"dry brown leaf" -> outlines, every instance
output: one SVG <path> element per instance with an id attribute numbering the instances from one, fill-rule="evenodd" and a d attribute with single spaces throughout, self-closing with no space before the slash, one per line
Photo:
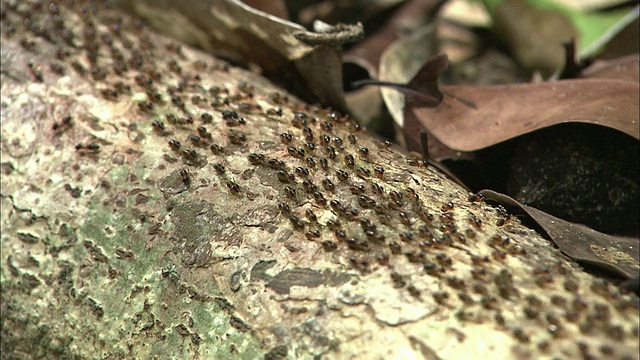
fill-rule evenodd
<path id="1" fill-rule="evenodd" d="M 610 235 L 598 232 L 584 225 L 568 222 L 537 209 L 520 203 L 508 196 L 491 190 L 483 190 L 479 192 L 487 199 L 495 201 L 509 210 L 517 214 L 524 214 L 531 218 L 544 232 L 548 238 L 556 244 L 566 255 L 579 262 L 590 264 L 615 273 L 626 278 L 633 278 L 638 276 L 640 257 L 639 251 L 640 239 L 635 238 Z"/>
<path id="2" fill-rule="evenodd" d="M 369 35 L 362 41 L 345 53 L 345 62 L 352 62 L 362 67 L 368 71 L 370 77 L 374 78 L 378 76 L 378 70 L 382 54 L 388 46 L 403 35 L 423 26 L 444 3 L 442 0 L 412 0 L 406 2 L 399 8 L 394 13 L 388 21 L 379 29 L 376 32 Z"/>
<path id="3" fill-rule="evenodd" d="M 345 64 L 345 82 L 349 83 L 354 80 L 359 80 L 363 77 L 377 78 L 381 57 L 386 48 L 403 35 L 423 26 L 431 20 L 444 1 L 440 0 L 410 0 L 398 7 L 384 24 L 374 32 L 370 34 L 363 40 L 345 52 L 344 60 Z M 380 91 L 374 88 L 365 88 L 346 92 L 346 100 L 352 115 L 368 126 L 376 126 L 370 123 L 375 119 L 380 119 L 382 113 L 387 114 Z"/>
<path id="4" fill-rule="evenodd" d="M 441 86 L 440 89 L 445 95 L 442 102 L 435 107 L 433 101 L 424 101 L 414 97 L 408 98 L 404 111 L 403 127 L 409 149 L 414 150 L 420 149 L 419 131 L 425 128 L 438 140 L 452 149 L 459 151 L 475 151 L 539 129 L 561 123 L 572 122 L 589 123 L 608 127 L 618 130 L 639 140 L 640 136 L 638 125 L 639 112 L 638 108 L 639 92 L 638 80 L 633 71 L 618 72 L 616 76 L 626 75 L 625 81 L 604 76 L 531 84 L 519 84 L 492 86 Z M 433 93 L 435 84 L 420 83 L 416 77 L 402 91 L 408 94 L 421 89 L 429 89 Z M 633 67 L 633 60 L 625 62 L 625 67 Z M 612 69 L 616 69 L 620 65 L 612 65 Z"/>
<path id="5" fill-rule="evenodd" d="M 627 81 L 637 80 L 639 76 L 639 54 L 633 54 L 609 60 L 598 60 L 580 74 L 581 77 L 586 78 L 603 78 Z"/>
<path id="6" fill-rule="evenodd" d="M 450 148 L 461 151 L 475 151 L 545 127 L 567 122 L 579 122 L 605 126 L 618 130 L 639 140 L 640 136 L 638 125 L 639 112 L 638 105 L 639 83 L 608 79 L 578 79 L 534 84 L 520 84 L 493 86 L 442 86 L 441 90 L 445 95 L 442 103 L 435 107 L 428 107 L 415 104 L 404 111 L 413 113 L 415 117 L 406 117 L 404 127 L 408 145 L 416 147 L 419 143 L 418 131 L 424 127 L 435 137 Z"/>
<path id="7" fill-rule="evenodd" d="M 444 96 L 441 104 L 432 100 L 439 93 L 435 76 L 424 78 L 424 73 L 429 72 L 428 63 L 405 86 L 382 89 L 383 96 L 394 118 L 403 127 L 408 149 L 416 151 L 421 150 L 420 131 L 426 129 L 433 137 L 455 151 L 475 151 L 545 127 L 567 122 L 582 122 L 614 128 L 639 140 L 638 79 L 633 70 L 621 71 L 622 68 L 636 68 L 637 57 L 610 66 L 615 76 L 600 72 L 601 76 L 532 84 L 518 84 L 493 86 L 447 85 L 439 87 Z M 396 82 L 406 75 L 401 66 L 387 66 L 388 71 L 384 72 L 385 79 Z M 416 43 L 406 42 L 403 46 L 410 47 Z M 389 56 L 401 56 L 398 50 Z M 402 64 L 401 57 L 394 61 Z M 424 37 L 417 37 L 417 43 Z M 624 75 L 626 80 L 619 80 Z"/>
<path id="8" fill-rule="evenodd" d="M 445 24 L 437 24 L 439 26 L 427 25 L 402 38 L 398 39 L 384 51 L 381 57 L 379 67 L 379 79 L 383 82 L 387 82 L 399 84 L 405 84 L 409 82 L 428 60 L 430 56 L 436 52 L 438 47 L 444 46 L 449 49 L 450 39 L 441 39 L 442 34 L 436 32 L 441 30 Z M 404 116 L 413 116 L 413 114 L 404 114 L 406 87 L 402 88 L 382 87 L 380 91 L 388 111 L 399 128 L 403 128 L 405 121 Z M 467 158 L 465 154 L 453 151 L 429 133 L 428 138 L 429 155 L 436 160 Z M 497 80 L 503 83 L 505 77 L 514 77 L 510 74 L 506 75 L 503 65 L 500 71 L 496 71 L 495 61 L 489 59 L 489 64 L 479 65 L 475 62 L 471 67 L 476 71 L 482 68 L 491 69 L 476 76 L 476 78 L 482 78 L 481 82 L 488 82 L 492 84 Z M 408 139 L 410 143 L 409 150 L 421 151 L 420 142 L 412 141 L 418 139 L 419 130 Z M 406 146 L 405 136 L 399 136 L 396 140 Z M 468 75 L 469 71 L 454 67 L 452 71 L 462 70 Z M 459 73 L 455 75 L 448 74 L 458 79 L 462 77 Z M 468 45 L 466 51 L 470 50 Z M 474 61 L 480 59 L 475 57 Z M 454 42 L 459 42 L 457 38 Z"/>
<path id="9" fill-rule="evenodd" d="M 115 4 L 136 16 L 141 17 L 156 29 L 188 44 L 196 46 L 220 56 L 242 62 L 256 63 L 267 73 L 275 73 L 282 79 L 291 79 L 306 98 L 343 110 L 347 109 L 342 88 L 342 44 L 362 37 L 362 29 L 359 25 L 338 27 L 322 33 L 308 31 L 302 26 L 255 9 L 237 0 L 186 0 L 179 2 L 164 0 L 153 1 L 145 0 L 130 2 L 121 0 Z"/>
<path id="10" fill-rule="evenodd" d="M 381 81 L 400 83 L 407 83 L 418 71 L 425 63 L 430 56 L 436 52 L 435 45 L 432 40 L 434 38 L 435 28 L 431 26 L 424 26 L 409 36 L 395 42 L 386 49 L 380 58 L 379 77 Z M 392 88 L 382 87 L 380 91 L 387 107 L 396 124 L 402 129 L 404 120 L 403 113 L 405 98 L 402 92 Z M 416 147 L 411 150 L 417 150 Z"/>

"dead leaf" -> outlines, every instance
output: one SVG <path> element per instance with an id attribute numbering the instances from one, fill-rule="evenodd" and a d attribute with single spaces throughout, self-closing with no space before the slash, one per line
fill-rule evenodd
<path id="1" fill-rule="evenodd" d="M 328 23 L 350 22 L 366 22 L 393 8 L 407 0 L 369 0 L 365 1 L 357 0 L 289 0 L 288 4 L 294 19 L 301 24 L 309 24 L 318 19 Z"/>
<path id="2" fill-rule="evenodd" d="M 395 88 L 401 92 L 406 96 L 407 107 L 413 105 L 434 107 L 441 103 L 444 95 L 439 91 L 437 81 L 440 74 L 448 65 L 448 59 L 445 53 L 440 53 L 431 57 L 427 62 L 407 84 L 401 84 L 390 82 L 371 80 L 366 80 L 354 82 L 354 86 L 359 86 L 371 84 L 376 85 L 381 85 L 386 87 Z"/>
<path id="3" fill-rule="evenodd" d="M 400 5 L 390 16 L 388 20 L 362 41 L 356 44 L 352 48 L 345 52 L 344 58 L 345 80 L 347 84 L 367 78 L 377 78 L 379 65 L 381 57 L 386 48 L 399 38 L 433 20 L 434 15 L 445 1 L 442 0 L 409 0 Z M 374 121 L 382 119 L 389 120 L 380 91 L 374 88 L 364 88 L 348 91 L 345 95 L 351 114 L 370 128 L 380 127 Z"/>
<path id="4" fill-rule="evenodd" d="M 628 279 L 637 277 L 640 266 L 640 239 L 628 237 L 614 236 L 598 232 L 584 225 L 571 223 L 529 206 L 521 204 L 509 196 L 490 190 L 479 191 L 486 199 L 495 201 L 514 214 L 525 214 L 543 230 L 545 235 L 559 247 L 564 254 L 579 262 L 590 264 L 617 274 Z"/>
<path id="5" fill-rule="evenodd" d="M 412 79 L 436 51 L 436 39 L 440 46 L 449 42 L 436 37 L 436 30 L 441 30 L 441 26 L 436 27 L 429 25 L 414 31 L 411 35 L 398 39 L 383 52 L 379 67 L 379 79 L 383 82 L 390 82 L 396 84 L 406 84 Z M 503 83 L 507 79 L 514 80 L 514 70 L 515 64 L 506 64 L 495 59 L 499 57 L 494 51 L 490 56 L 474 58 L 472 67 L 474 72 L 483 72 L 473 76 L 476 80 L 481 79 L 481 83 Z M 380 90 L 388 110 L 398 127 L 402 129 L 406 117 L 413 114 L 404 114 L 406 86 L 402 85 L 395 88 L 383 86 Z M 469 158 L 468 154 L 463 154 L 457 151 L 453 151 L 429 133 L 428 138 L 429 154 L 435 160 Z M 419 130 L 408 139 L 403 136 L 399 136 L 396 140 L 407 147 L 406 140 L 410 141 L 409 149 L 417 152 L 419 143 L 415 141 L 419 133 Z M 449 76 L 458 80 L 462 78 L 461 73 L 469 74 L 468 69 L 463 71 L 460 67 L 465 63 L 455 64 Z M 482 61 L 485 65 L 480 65 L 478 61 Z"/>
<path id="6" fill-rule="evenodd" d="M 495 85 L 513 83 L 525 81 L 528 77 L 508 55 L 496 49 L 490 48 L 480 52 L 476 48 L 472 53 L 470 45 L 465 50 L 474 56 L 468 56 L 461 59 L 461 51 L 456 49 L 451 46 L 445 46 L 444 51 L 450 58 L 450 66 L 442 77 L 441 81 L 446 84 L 467 85 Z M 459 60 L 452 58 L 452 54 L 449 50 L 453 50 Z"/>
<path id="7" fill-rule="evenodd" d="M 448 0 L 442 9 L 440 17 L 447 22 L 452 22 L 458 24 L 462 24 L 470 28 L 473 27 L 488 27 L 491 23 L 491 19 L 485 7 L 480 1 L 468 0 Z"/>
<path id="8" fill-rule="evenodd" d="M 289 18 L 286 1 L 282 0 L 243 0 L 242 2 L 251 7 L 258 10 L 263 11 L 270 14 L 282 19 L 288 20 Z"/>
<path id="9" fill-rule="evenodd" d="M 417 76 L 407 84 L 408 89 L 396 88 L 407 94 L 426 91 L 428 98 L 411 96 L 404 109 L 404 129 L 409 149 L 419 150 L 419 131 L 424 128 L 441 142 L 452 149 L 460 151 L 475 151 L 532 131 L 563 122 L 580 122 L 606 126 L 623 132 L 637 139 L 640 137 L 638 125 L 638 88 L 637 76 L 633 82 L 633 70 L 618 73 L 629 77 L 625 80 L 597 77 L 531 84 L 521 84 L 490 86 L 442 86 L 441 90 L 445 95 L 443 101 L 437 107 L 429 98 L 437 85 L 433 77 Z M 633 67 L 632 59 L 625 62 L 626 66 Z M 425 64 L 420 73 L 434 64 Z"/>
<path id="10" fill-rule="evenodd" d="M 564 67 L 557 78 L 562 79 L 576 78 L 586 65 L 577 57 L 576 50 L 576 46 L 575 39 L 571 39 L 570 41 L 563 44 L 565 51 L 565 60 Z"/>
<path id="11" fill-rule="evenodd" d="M 366 69 L 370 78 L 377 78 L 380 61 L 383 53 L 393 42 L 407 34 L 423 26 L 438 10 L 444 4 L 444 0 L 410 0 L 401 5 L 393 14 L 387 22 L 375 32 L 369 35 L 361 42 L 353 46 L 350 50 L 345 53 L 345 62 L 352 62 Z"/>
<path id="12" fill-rule="evenodd" d="M 614 128 L 639 140 L 640 132 L 638 125 L 639 111 L 639 90 L 638 81 L 632 70 L 618 73 L 629 77 L 625 80 L 597 77 L 531 84 L 518 84 L 491 86 L 449 85 L 440 86 L 440 90 L 444 95 L 442 102 L 438 103 L 437 76 L 432 72 L 444 69 L 443 63 L 427 62 L 405 87 L 394 84 L 381 90 L 390 111 L 405 133 L 407 147 L 415 152 L 421 150 L 420 131 L 424 128 L 439 141 L 453 150 L 467 152 L 478 150 L 542 128 L 561 123 L 572 122 L 588 123 Z M 397 64 L 394 71 L 384 75 L 394 81 L 406 75 Z M 625 66 L 633 67 L 633 59 L 625 61 Z M 409 42 L 403 46 L 412 46 Z M 390 66 L 387 70 L 395 68 Z"/>
<path id="13" fill-rule="evenodd" d="M 362 36 L 362 27 L 357 25 L 336 27 L 331 30 L 324 29 L 321 33 L 309 31 L 297 24 L 255 9 L 237 0 L 185 0 L 178 2 L 167 0 L 156 0 L 124 1 L 120 0 L 115 4 L 133 15 L 141 17 L 156 29 L 188 44 L 198 47 L 222 57 L 241 62 L 255 63 L 268 74 L 276 74 L 281 79 L 292 79 L 303 97 L 329 105 L 343 111 L 347 109 L 342 88 L 342 43 L 355 40 Z"/>
<path id="14" fill-rule="evenodd" d="M 502 2 L 495 9 L 493 13 L 493 30 L 504 39 L 514 55 L 525 68 L 539 70 L 546 78 L 561 69 L 564 63 L 564 51 L 562 44 L 577 37 L 577 31 L 569 19 L 559 12 L 534 6 L 528 0 L 511 0 Z"/>
<path id="15" fill-rule="evenodd" d="M 580 77 L 587 78 L 592 78 L 615 79 L 625 81 L 637 81 L 639 77 L 639 54 L 634 54 L 608 60 L 597 60 L 586 69 L 580 73 Z"/>
<path id="16" fill-rule="evenodd" d="M 387 48 L 381 56 L 379 70 L 379 77 L 380 81 L 398 83 L 400 84 L 409 82 L 414 75 L 418 72 L 428 59 L 432 55 L 436 52 L 436 44 L 431 40 L 434 38 L 435 30 L 434 26 L 424 26 L 409 36 L 395 42 Z M 380 91 L 387 107 L 396 124 L 401 128 L 403 127 L 403 113 L 405 98 L 402 92 L 392 88 L 382 87 Z M 415 146 L 412 150 L 419 150 Z"/>
<path id="17" fill-rule="evenodd" d="M 436 107 L 416 105 L 404 109 L 413 113 L 420 122 L 416 123 L 409 117 L 404 125 L 404 130 L 408 137 L 407 144 L 416 148 L 419 143 L 418 134 L 420 129 L 425 128 L 439 140 L 450 148 L 461 151 L 475 151 L 536 130 L 560 123 L 571 122 L 580 122 L 606 126 L 623 132 L 637 139 L 640 138 L 638 123 L 639 116 L 638 101 L 639 88 L 638 83 L 607 79 L 577 79 L 535 84 L 520 84 L 493 86 L 442 86 L 441 90 L 445 94 L 443 102 Z"/>

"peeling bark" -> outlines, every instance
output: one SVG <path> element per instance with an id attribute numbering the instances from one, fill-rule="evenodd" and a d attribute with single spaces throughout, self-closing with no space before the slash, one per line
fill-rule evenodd
<path id="1" fill-rule="evenodd" d="M 387 358 L 574 358 L 579 357 L 638 358 L 638 298 L 584 272 L 539 235 L 512 219 L 503 225 L 506 214 L 477 200 L 443 175 L 371 135 L 350 120 L 328 110 L 305 104 L 258 76 L 150 32 L 122 14 L 83 5 L 49 7 L 10 0 L 2 1 L 2 207 L 2 358 L 260 358 Z"/>

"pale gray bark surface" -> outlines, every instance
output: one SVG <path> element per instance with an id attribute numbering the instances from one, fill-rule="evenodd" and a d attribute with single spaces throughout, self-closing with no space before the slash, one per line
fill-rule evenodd
<path id="1" fill-rule="evenodd" d="M 383 144 L 350 121 L 314 106 L 306 105 L 260 77 L 148 32 L 126 17 L 100 9 L 96 19 L 86 7 L 60 8 L 65 30 L 56 27 L 56 13 L 44 6 L 30 10 L 24 2 L 2 1 L 2 271 L 2 357 L 9 359 L 46 358 L 177 358 L 356 358 L 360 359 L 463 358 L 638 358 L 638 298 L 582 271 L 545 240 L 513 219 L 502 226 L 496 225 L 505 215 L 484 203 L 468 201 L 470 195 L 436 171 Z M 43 24 L 52 41 L 24 30 L 25 24 Z M 93 49 L 97 59 L 92 66 L 86 48 Z M 171 149 L 170 138 L 182 143 L 179 150 Z M 291 134 L 291 142 L 284 144 L 281 133 Z M 222 153 L 210 150 L 213 143 L 222 147 Z M 154 121 L 162 121 L 166 127 L 160 130 Z M 323 143 L 325 133 L 333 150 Z M 223 112 L 236 111 L 239 119 Z M 157 92 L 163 100 L 151 100 Z"/>

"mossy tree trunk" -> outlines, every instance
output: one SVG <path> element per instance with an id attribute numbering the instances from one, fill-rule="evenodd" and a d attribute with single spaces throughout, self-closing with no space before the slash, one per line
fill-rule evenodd
<path id="1" fill-rule="evenodd" d="M 69 6 L 2 0 L 2 356 L 8 359 L 33 358 L 293 358 L 460 358 L 464 357 L 523 358 L 598 356 L 605 357 L 638 357 L 637 298 L 585 273 L 540 236 L 514 219 L 501 226 L 506 214 L 474 198 L 444 176 L 376 138 L 343 116 L 302 102 L 258 76 L 151 33 L 124 15 L 81 4 Z"/>

